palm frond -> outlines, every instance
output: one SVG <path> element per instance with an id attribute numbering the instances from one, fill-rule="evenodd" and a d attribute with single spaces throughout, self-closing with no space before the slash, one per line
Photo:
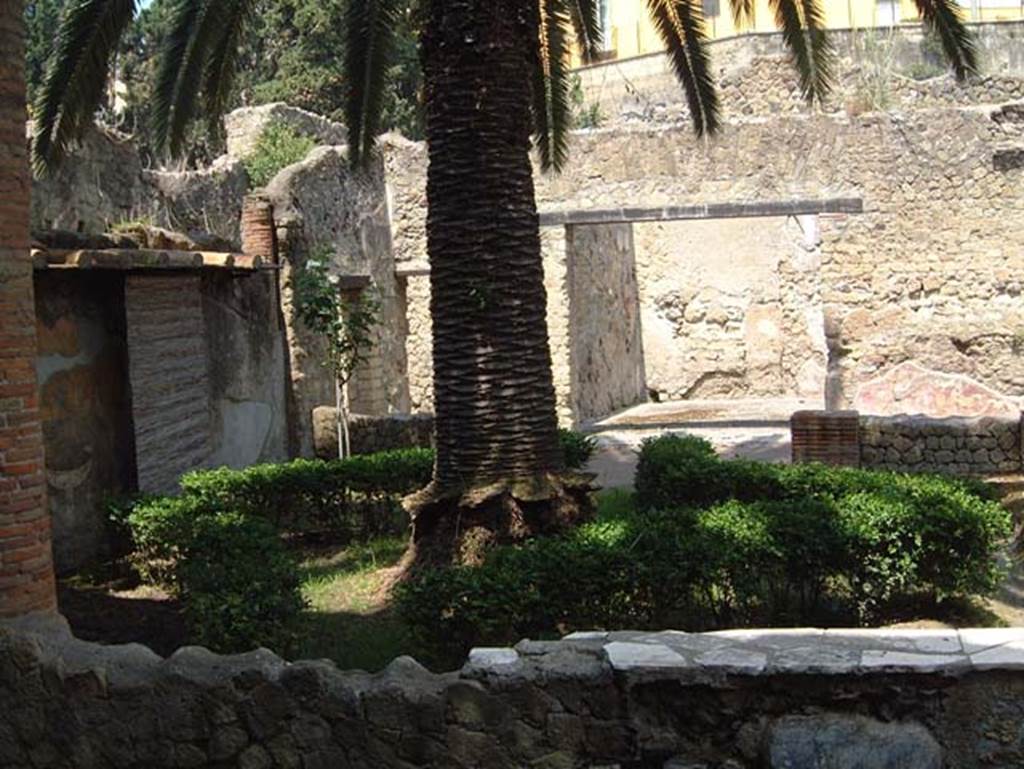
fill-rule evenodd
<path id="1" fill-rule="evenodd" d="M 573 29 L 570 11 L 563 0 L 541 0 L 539 55 L 537 59 L 537 71 L 534 77 L 534 100 L 535 142 L 538 148 L 543 170 L 561 170 L 568 159 L 569 149 L 569 135 L 572 125 L 572 117 L 568 63 Z"/>
<path id="2" fill-rule="evenodd" d="M 654 24 L 665 45 L 677 78 L 684 88 L 696 134 L 703 135 L 715 132 L 720 124 L 720 111 L 717 91 L 712 77 L 707 46 L 708 41 L 701 9 L 694 0 L 646 0 L 653 18 Z"/>
<path id="3" fill-rule="evenodd" d="M 348 133 L 350 162 L 357 167 L 365 164 L 372 154 L 379 129 L 387 73 L 392 57 L 395 30 L 402 10 L 401 0 L 349 0 L 345 16 L 345 70 L 350 84 L 344 109 Z"/>
<path id="4" fill-rule="evenodd" d="M 153 104 L 153 121 L 157 151 L 169 150 L 172 156 L 179 155 L 183 147 L 188 126 L 198 111 L 199 94 L 205 83 L 212 55 L 232 32 L 232 28 L 241 25 L 245 19 L 244 4 L 235 0 L 178 0 L 172 14 L 172 29 L 165 42 L 158 71 Z M 214 101 L 222 95 L 226 102 L 226 94 L 218 94 Z"/>
<path id="5" fill-rule="evenodd" d="M 111 59 L 136 13 L 136 0 L 78 0 L 67 7 L 56 34 L 56 43 L 35 108 L 36 122 L 32 143 L 33 166 L 37 174 L 44 175 L 56 169 L 92 119 L 101 102 L 108 76 Z"/>
<path id="6" fill-rule="evenodd" d="M 958 80 L 964 80 L 967 76 L 978 72 L 978 54 L 975 38 L 965 25 L 963 12 L 956 0 L 914 0 L 920 15 L 926 27 L 938 35 L 944 52 L 950 63 Z"/>
<path id="7" fill-rule="evenodd" d="M 730 4 L 734 23 L 737 30 L 743 27 L 747 24 L 753 25 L 754 21 L 754 0 L 731 0 Z"/>
<path id="8" fill-rule="evenodd" d="M 798 74 L 802 94 L 808 102 L 822 102 L 831 88 L 834 59 L 834 54 L 826 32 L 824 13 L 818 0 L 770 0 L 770 6 L 774 12 L 776 24 L 780 30 Z"/>
<path id="9" fill-rule="evenodd" d="M 203 79 L 204 104 L 207 120 L 212 122 L 217 120 L 226 110 L 232 90 L 239 49 L 246 24 L 252 12 L 255 0 L 223 0 L 220 12 L 222 16 L 221 31 L 208 57 Z"/>
<path id="10" fill-rule="evenodd" d="M 599 0 L 563 0 L 571 19 L 574 33 L 584 62 L 589 63 L 595 61 L 603 50 L 603 32 L 601 24 Z"/>

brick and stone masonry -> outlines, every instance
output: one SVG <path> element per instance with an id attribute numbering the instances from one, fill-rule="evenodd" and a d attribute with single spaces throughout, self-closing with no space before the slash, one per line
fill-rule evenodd
<path id="1" fill-rule="evenodd" d="M 0 2 L 0 94 L 0 616 L 15 615 L 30 611 L 54 609 L 56 605 L 49 515 L 46 502 L 42 439 L 35 368 L 36 338 L 29 228 L 30 178 L 25 138 L 26 117 L 23 60 L 22 3 L 11 0 Z"/>

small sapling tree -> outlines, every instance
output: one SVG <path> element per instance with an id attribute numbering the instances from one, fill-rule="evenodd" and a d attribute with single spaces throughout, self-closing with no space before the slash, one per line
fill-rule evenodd
<path id="1" fill-rule="evenodd" d="M 355 298 L 345 299 L 337 277 L 329 272 L 327 254 L 308 261 L 302 269 L 298 270 L 292 284 L 294 293 L 296 314 L 307 329 L 323 339 L 326 345 L 326 356 L 324 363 L 331 371 L 335 379 L 336 423 L 339 458 L 345 458 L 351 454 L 349 426 L 350 418 L 349 384 L 357 368 L 366 361 L 373 344 L 372 331 L 377 319 L 379 303 L 372 288 L 364 290 Z"/>

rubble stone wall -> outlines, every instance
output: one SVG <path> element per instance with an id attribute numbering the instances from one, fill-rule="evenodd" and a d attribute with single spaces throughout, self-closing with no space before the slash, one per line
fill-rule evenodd
<path id="1" fill-rule="evenodd" d="M 977 38 L 982 76 L 960 86 L 949 74 L 932 39 L 922 34 L 921 26 L 903 24 L 897 29 L 831 30 L 828 34 L 837 52 L 834 87 L 822 107 L 809 108 L 797 85 L 794 72 L 779 34 L 757 33 L 715 40 L 710 43 L 711 64 L 720 91 L 722 112 L 728 120 L 778 114 L 806 114 L 819 109 L 827 113 L 853 115 L 879 110 L 901 111 L 942 106 L 1011 101 L 1024 97 L 1024 21 L 968 24 Z M 657 123 L 684 123 L 690 120 L 688 108 L 666 57 L 661 52 L 640 57 L 595 64 L 578 70 L 584 105 L 598 108 L 602 128 Z"/>
<path id="2" fill-rule="evenodd" d="M 324 364 L 323 342 L 309 333 L 295 316 L 293 282 L 296 271 L 313 258 L 327 260 L 342 289 L 350 280 L 368 284 L 379 305 L 373 336 L 373 356 L 359 373 L 354 388 L 377 397 L 362 397 L 359 406 L 380 413 L 409 411 L 409 386 L 406 371 L 405 333 L 405 300 L 393 257 L 386 191 L 381 167 L 357 173 L 350 169 L 344 147 L 321 147 L 313 151 L 305 160 L 280 171 L 263 192 L 273 207 L 281 265 L 281 301 L 289 339 L 292 454 L 307 456 L 313 455 L 313 408 L 335 402 L 333 376 Z"/>
<path id="3" fill-rule="evenodd" d="M 653 769 L 777 769 L 814 766 L 1012 768 L 1024 761 L 1024 679 L 1020 629 L 909 631 L 727 631 L 719 634 L 653 633 L 583 633 L 555 642 L 522 642 L 514 649 L 475 650 L 461 671 L 435 675 L 404 656 L 377 675 L 340 671 L 327 661 L 287 663 L 266 650 L 226 658 L 189 646 L 165 660 L 142 646 L 98 646 L 73 639 L 60 619 L 35 615 L 0 628 L 0 763 L 7 769 L 80 769 L 184 767 L 407 769 L 649 767 Z"/>
<path id="4" fill-rule="evenodd" d="M 917 416 L 906 415 L 894 417 L 862 416 L 860 420 L 860 457 L 862 467 L 896 470 L 906 472 L 938 472 L 964 476 L 983 477 L 1000 474 L 1018 473 L 1022 471 L 1021 417 L 1011 419 L 990 417 L 933 419 Z"/>
<path id="5" fill-rule="evenodd" d="M 639 294 L 632 227 L 627 224 L 612 225 L 574 225 L 566 228 L 568 286 L 573 412 L 574 420 L 583 421 L 603 417 L 618 410 L 647 400 Z"/>

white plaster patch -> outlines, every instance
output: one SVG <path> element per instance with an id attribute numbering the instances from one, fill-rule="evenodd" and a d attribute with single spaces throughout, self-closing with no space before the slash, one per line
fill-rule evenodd
<path id="1" fill-rule="evenodd" d="M 723 668 L 756 675 L 764 671 L 767 665 L 767 655 L 759 651 L 738 647 L 727 647 L 720 649 L 712 650 L 701 655 L 697 658 L 697 662 L 704 667 Z"/>
<path id="2" fill-rule="evenodd" d="M 874 646 L 880 650 L 887 650 L 936 654 L 957 654 L 963 652 L 958 631 L 949 629 L 891 630 L 883 628 L 862 629 L 825 630 L 825 639 L 831 643 L 853 642 L 862 648 Z"/>
<path id="3" fill-rule="evenodd" d="M 971 664 L 978 670 L 998 669 L 1003 670 L 1024 670 L 1024 641 L 1015 641 L 970 655 Z"/>
<path id="4" fill-rule="evenodd" d="M 612 667 L 617 670 L 627 670 L 641 668 L 683 668 L 687 666 L 687 662 L 684 657 L 663 645 L 625 642 L 616 641 L 605 645 L 604 649 Z"/>
<path id="5" fill-rule="evenodd" d="M 1015 642 L 1024 642 L 1024 628 L 1017 627 L 1015 628 L 979 628 L 961 629 L 959 633 L 964 651 L 970 655 L 994 647 Z"/>
<path id="6" fill-rule="evenodd" d="M 489 669 L 512 666 L 519 663 L 519 655 L 514 649 L 506 648 L 475 648 L 470 651 L 468 660 L 470 665 L 477 668 Z"/>
<path id="7" fill-rule="evenodd" d="M 563 640 L 605 640 L 608 636 L 608 632 L 604 631 L 577 631 L 565 636 Z"/>

